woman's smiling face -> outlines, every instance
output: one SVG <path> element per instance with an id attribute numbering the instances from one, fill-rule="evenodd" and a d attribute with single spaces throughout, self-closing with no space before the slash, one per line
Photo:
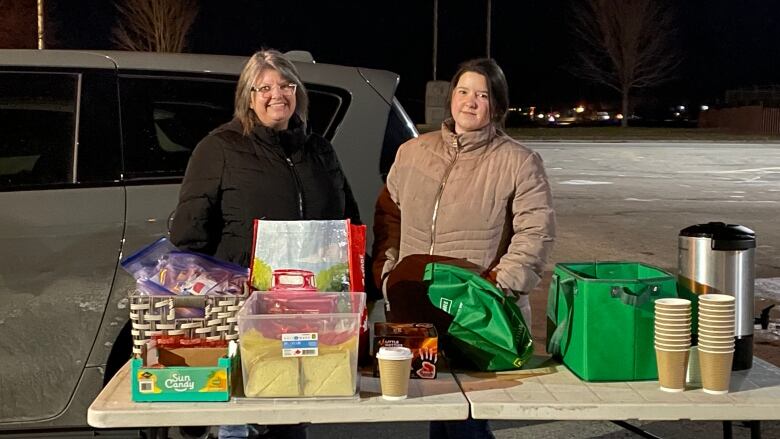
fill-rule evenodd
<path id="1" fill-rule="evenodd" d="M 484 127 L 490 123 L 490 101 L 488 87 L 486 78 L 481 74 L 468 71 L 461 75 L 452 93 L 450 110 L 455 122 L 455 129 L 456 133 L 460 133 L 478 130 Z"/>
<path id="2" fill-rule="evenodd" d="M 278 130 L 287 129 L 289 121 L 295 111 L 296 101 L 295 87 L 275 69 L 265 69 L 257 78 L 252 89 L 251 107 L 258 118 L 263 125 Z"/>

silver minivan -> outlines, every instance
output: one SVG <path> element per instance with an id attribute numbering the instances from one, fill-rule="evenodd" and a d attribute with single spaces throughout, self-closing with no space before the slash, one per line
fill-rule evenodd
<path id="1" fill-rule="evenodd" d="M 131 277 L 118 266 L 119 259 L 166 234 L 188 158 L 195 144 L 212 129 L 232 117 L 235 84 L 246 57 L 122 52 L 0 50 L 0 401 L 0 432 L 30 433 L 32 429 L 68 430 L 86 428 L 86 409 L 110 377 L 130 356 L 130 337 L 126 299 L 133 286 Z M 333 143 L 353 188 L 365 222 L 372 217 L 374 201 L 400 144 L 418 133 L 394 95 L 400 77 L 387 71 L 305 62 L 296 63 L 310 94 L 310 127 Z"/>

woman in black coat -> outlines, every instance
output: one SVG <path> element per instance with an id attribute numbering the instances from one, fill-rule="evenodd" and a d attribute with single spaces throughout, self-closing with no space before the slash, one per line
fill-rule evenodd
<path id="1" fill-rule="evenodd" d="M 305 89 L 293 64 L 277 51 L 265 50 L 252 56 L 241 73 L 236 92 L 234 119 L 214 130 L 197 145 L 189 162 L 181 188 L 178 207 L 171 226 L 171 240 L 177 246 L 248 267 L 250 262 L 254 219 L 283 220 L 317 220 L 350 218 L 354 223 L 360 223 L 358 208 L 332 145 L 319 135 L 308 132 L 306 124 L 308 98 Z"/>
<path id="2" fill-rule="evenodd" d="M 171 241 L 180 248 L 203 253 L 246 267 L 250 264 L 254 219 L 281 220 L 318 220 L 350 218 L 353 223 L 360 223 L 357 205 L 332 145 L 322 137 L 307 130 L 307 93 L 294 65 L 276 50 L 265 50 L 254 54 L 243 69 L 236 89 L 234 119 L 213 131 L 197 145 L 188 164 L 171 228 Z M 275 437 L 306 437 L 305 426 L 269 426 Z M 248 437 L 249 426 L 220 426 L 220 438 Z"/>

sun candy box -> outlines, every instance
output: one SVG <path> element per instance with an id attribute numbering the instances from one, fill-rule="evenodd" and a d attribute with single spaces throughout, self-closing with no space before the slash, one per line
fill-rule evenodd
<path id="1" fill-rule="evenodd" d="M 373 353 L 378 352 L 380 347 L 389 347 L 400 346 L 409 348 L 413 352 L 412 367 L 410 374 L 411 378 L 436 379 L 436 366 L 438 358 L 438 336 L 434 325 L 427 323 L 401 323 L 375 322 L 374 327 L 374 334 Z M 374 376 L 379 376 L 378 365 L 375 359 L 374 366 Z"/>

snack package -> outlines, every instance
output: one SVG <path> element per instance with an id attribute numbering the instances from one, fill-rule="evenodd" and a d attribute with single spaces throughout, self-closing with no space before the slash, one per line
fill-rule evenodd
<path id="1" fill-rule="evenodd" d="M 429 323 L 399 323 L 378 322 L 374 323 L 374 353 L 378 352 L 380 347 L 407 347 L 413 352 L 412 367 L 410 374 L 410 378 L 435 379 L 437 371 L 438 349 L 438 336 L 435 326 Z M 374 376 L 379 376 L 378 365 L 375 361 Z"/>
<path id="2" fill-rule="evenodd" d="M 146 281 L 154 283 L 167 290 L 169 294 L 184 295 L 239 295 L 243 293 L 244 286 L 248 279 L 248 269 L 207 256 L 192 252 L 180 251 L 165 238 L 161 238 L 152 244 L 121 261 L 122 267 L 132 275 L 139 282 Z M 148 285 L 139 286 L 139 292 L 154 290 Z M 154 294 L 163 294 L 159 290 Z"/>

